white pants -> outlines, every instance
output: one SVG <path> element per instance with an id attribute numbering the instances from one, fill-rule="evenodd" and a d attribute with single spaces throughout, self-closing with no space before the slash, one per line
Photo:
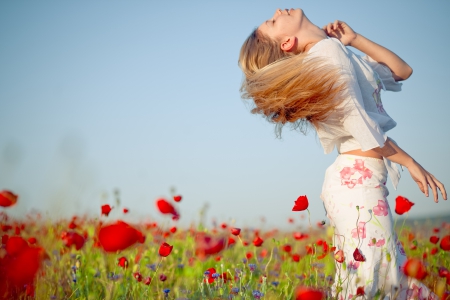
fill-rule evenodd
<path id="1" fill-rule="evenodd" d="M 392 215 L 387 201 L 388 191 L 385 185 L 387 177 L 387 172 L 383 160 L 352 155 L 339 155 L 334 163 L 327 169 L 321 196 L 331 225 L 334 229 L 333 245 L 336 246 L 336 251 L 343 250 L 345 257 L 344 263 L 336 262 L 336 275 L 332 290 L 334 296 L 339 295 L 338 299 L 351 299 L 357 295 L 357 287 L 364 287 L 364 291 L 367 298 L 371 298 L 378 294 L 384 295 L 381 299 L 423 299 L 437 297 L 418 281 L 406 277 L 402 271 L 402 267 L 406 260 L 405 252 L 394 231 Z M 361 252 L 366 261 L 355 261 L 353 254 L 356 248 Z"/>

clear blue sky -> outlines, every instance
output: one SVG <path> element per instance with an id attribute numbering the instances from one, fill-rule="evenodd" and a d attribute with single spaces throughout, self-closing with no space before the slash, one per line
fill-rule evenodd
<path id="1" fill-rule="evenodd" d="M 0 1 L 0 189 L 10 189 L 20 195 L 20 203 L 8 211 L 14 216 L 24 216 L 33 207 L 55 218 L 88 211 L 97 216 L 101 203 L 113 203 L 113 189 L 120 188 L 122 204 L 131 209 L 130 218 L 157 217 L 154 202 L 157 197 L 170 195 L 172 185 L 184 198 L 179 207 L 183 222 L 197 220 L 200 207 L 209 202 L 208 217 L 227 222 L 234 218 L 238 226 L 257 224 L 263 215 L 270 224 L 285 225 L 287 217 L 297 216 L 290 211 L 296 198 L 304 193 L 309 197 L 311 216 L 314 221 L 325 218 L 319 196 L 325 169 L 336 158 L 336 153 L 325 155 L 313 132 L 308 137 L 286 130 L 281 141 L 275 138 L 272 126 L 260 117 L 250 114 L 248 105 L 240 98 L 239 89 L 242 75 L 237 63 L 240 46 L 252 29 L 271 16 L 276 8 L 302 7 L 311 21 L 321 26 L 336 19 L 344 20 L 357 31 L 396 52 L 414 68 L 414 75 L 404 83 L 402 93 L 382 93 L 384 107 L 399 125 L 388 134 L 420 163 L 450 188 L 450 159 L 449 76 L 450 65 L 448 29 L 449 1 L 378 1 L 372 4 L 355 1 L 132 1 Z M 397 195 L 404 195 L 417 204 L 410 213 L 410 217 L 433 216 L 450 211 L 450 202 L 435 204 L 421 193 L 405 170 L 397 192 L 389 183 L 391 205 Z"/>

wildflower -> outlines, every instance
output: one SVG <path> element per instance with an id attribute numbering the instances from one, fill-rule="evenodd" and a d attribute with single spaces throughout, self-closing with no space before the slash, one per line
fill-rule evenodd
<path id="1" fill-rule="evenodd" d="M 278 281 L 274 281 L 270 283 L 272 284 L 272 285 L 276 287 L 280 284 L 279 283 Z"/>
<path id="2" fill-rule="evenodd" d="M 287 253 L 291 252 L 292 248 L 289 244 L 287 244 L 282 247 L 283 251 L 287 252 Z"/>
<path id="3" fill-rule="evenodd" d="M 239 228 L 231 228 L 230 230 L 233 235 L 238 236 L 240 233 L 241 229 Z"/>
<path id="4" fill-rule="evenodd" d="M 83 236 L 74 231 L 67 231 L 69 232 L 63 231 L 61 234 L 61 238 L 66 247 L 70 247 L 73 245 L 75 246 L 76 250 L 80 250 L 83 246 L 85 242 L 85 240 Z"/>
<path id="5" fill-rule="evenodd" d="M 410 201 L 406 198 L 402 196 L 398 196 L 396 199 L 396 203 L 395 212 L 400 215 L 401 215 L 409 211 L 414 204 L 414 203 Z"/>
<path id="6" fill-rule="evenodd" d="M 150 285 L 152 279 L 150 278 L 152 277 L 146 277 L 143 282 L 145 285 Z"/>
<path id="7" fill-rule="evenodd" d="M 433 247 L 430 252 L 431 255 L 434 255 L 438 253 L 439 249 L 437 247 Z"/>
<path id="8" fill-rule="evenodd" d="M 293 254 L 292 257 L 293 261 L 298 262 L 300 261 L 301 257 L 299 254 Z"/>
<path id="9" fill-rule="evenodd" d="M 256 268 L 256 264 L 248 264 L 248 266 L 251 272 L 254 272 Z"/>
<path id="10" fill-rule="evenodd" d="M 221 276 L 220 275 L 219 273 L 218 273 L 214 273 L 210 276 L 212 276 L 212 278 L 216 279 Z"/>
<path id="11" fill-rule="evenodd" d="M 133 276 L 138 282 L 141 282 L 142 280 L 142 276 L 139 272 L 135 272 L 134 271 Z"/>
<path id="12" fill-rule="evenodd" d="M 358 288 L 357 286 L 356 296 L 363 296 L 365 295 L 364 286 L 359 286 Z"/>
<path id="13" fill-rule="evenodd" d="M 325 299 L 325 295 L 322 291 L 318 290 L 308 287 L 301 287 L 297 289 L 295 293 L 295 299 L 298 300 L 320 300 Z"/>
<path id="14" fill-rule="evenodd" d="M 215 277 L 214 278 L 214 274 L 217 274 L 215 268 L 208 268 L 204 273 L 205 277 L 204 282 L 206 282 L 210 284 L 214 282 L 214 280 L 219 276 Z M 219 273 L 218 275 L 220 275 Z"/>
<path id="15" fill-rule="evenodd" d="M 260 247 L 263 243 L 264 242 L 263 239 L 261 239 L 258 235 L 253 241 L 253 243 L 256 247 Z"/>
<path id="16" fill-rule="evenodd" d="M 263 293 L 260 293 L 262 292 L 255 290 L 257 291 L 253 291 L 252 294 L 255 299 L 260 299 L 263 295 Z"/>
<path id="17" fill-rule="evenodd" d="M 163 257 L 167 257 L 171 252 L 173 248 L 174 247 L 164 242 L 160 247 L 159 250 L 159 255 Z"/>
<path id="18" fill-rule="evenodd" d="M 302 211 L 307 209 L 309 204 L 308 201 L 308 199 L 306 195 L 296 198 L 298 199 L 294 202 L 294 208 L 293 206 L 292 211 Z"/>
<path id="19" fill-rule="evenodd" d="M 234 287 L 231 289 L 231 293 L 234 294 L 238 294 L 239 292 L 239 288 L 238 287 Z"/>
<path id="20" fill-rule="evenodd" d="M 450 251 L 450 235 L 446 235 L 448 236 L 443 237 L 440 243 L 440 248 L 445 251 Z"/>
<path id="21" fill-rule="evenodd" d="M 173 196 L 173 200 L 176 202 L 180 202 L 182 200 L 182 196 L 180 195 L 175 195 L 177 196 Z"/>
<path id="22" fill-rule="evenodd" d="M 6 190 L 2 190 L 1 192 L 0 190 L 0 206 L 5 207 L 7 207 L 15 205 L 17 201 L 18 197 L 18 196 L 10 191 Z"/>
<path id="23" fill-rule="evenodd" d="M 128 261 L 126 257 L 122 256 L 123 257 L 118 258 L 118 266 L 119 266 L 125 269 L 126 268 L 128 267 Z"/>
<path id="24" fill-rule="evenodd" d="M 338 250 L 334 255 L 335 260 L 340 263 L 342 263 L 345 259 L 344 253 L 343 250 Z"/>
<path id="25" fill-rule="evenodd" d="M 125 214 L 129 212 L 129 209 L 127 208 L 123 208 L 123 213 Z"/>
<path id="26" fill-rule="evenodd" d="M 228 239 L 228 246 L 232 246 L 231 245 L 236 243 L 236 240 L 234 238 L 230 237 Z"/>
<path id="27" fill-rule="evenodd" d="M 163 290 L 164 294 L 167 296 L 170 291 L 170 289 L 167 289 L 167 288 Z"/>
<path id="28" fill-rule="evenodd" d="M 160 281 L 164 281 L 163 282 L 167 280 L 167 276 L 163 274 L 162 273 L 159 277 Z"/>
<path id="29" fill-rule="evenodd" d="M 425 267 L 421 261 L 415 258 L 411 258 L 406 261 L 406 262 L 404 266 L 403 265 L 404 272 L 407 276 L 415 278 L 419 280 L 420 280 L 424 279 L 427 275 L 427 273 Z"/>
<path id="30" fill-rule="evenodd" d="M 122 221 L 117 221 L 116 223 L 102 227 L 99 231 L 98 236 L 99 243 L 105 251 L 110 252 L 114 252 L 125 249 L 131 246 L 137 242 L 143 243 L 146 240 L 142 233 L 128 224 Z"/>
<path id="31" fill-rule="evenodd" d="M 160 212 L 164 214 L 171 214 L 176 218 L 180 217 L 179 216 L 178 212 L 175 209 L 171 204 L 164 199 L 161 198 L 156 200 L 156 205 Z"/>
<path id="32" fill-rule="evenodd" d="M 210 255 L 218 254 L 220 252 L 224 249 L 226 245 L 225 238 L 215 238 L 217 237 L 206 235 L 208 234 L 201 233 L 196 236 L 196 248 L 195 252 L 197 256 L 204 257 Z"/>
<path id="33" fill-rule="evenodd" d="M 101 208 L 101 214 L 107 216 L 108 216 L 112 209 L 112 207 L 108 204 L 104 205 L 102 205 Z"/>
<path id="34" fill-rule="evenodd" d="M 364 256 L 362 254 L 358 248 L 355 248 L 355 250 L 353 254 L 353 258 L 354 256 L 355 261 L 359 261 L 359 262 L 363 261 L 364 262 L 366 260 Z"/>
<path id="35" fill-rule="evenodd" d="M 436 244 L 437 244 L 440 238 L 436 236 L 431 236 L 429 240 L 430 240 L 431 243 Z"/>
<path id="36" fill-rule="evenodd" d="M 170 232 L 172 233 L 176 233 L 177 229 L 177 228 L 178 227 L 174 226 L 170 228 Z"/>
<path id="37" fill-rule="evenodd" d="M 294 235 L 294 239 L 299 240 L 307 239 L 309 236 L 308 234 L 304 234 L 299 232 L 294 232 L 293 237 Z"/>

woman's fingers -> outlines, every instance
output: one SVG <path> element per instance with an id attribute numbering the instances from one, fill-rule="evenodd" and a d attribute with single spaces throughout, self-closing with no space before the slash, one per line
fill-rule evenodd
<path id="1" fill-rule="evenodd" d="M 438 180 L 433 176 L 435 175 L 430 174 L 430 175 L 432 179 L 435 183 L 437 187 L 440 191 L 444 200 L 447 200 L 447 195 L 444 185 Z"/>
<path id="2" fill-rule="evenodd" d="M 427 177 L 428 185 L 431 187 L 433 195 L 434 201 L 434 202 L 438 203 L 438 196 L 437 187 L 432 177 L 431 177 L 429 173 Z"/>

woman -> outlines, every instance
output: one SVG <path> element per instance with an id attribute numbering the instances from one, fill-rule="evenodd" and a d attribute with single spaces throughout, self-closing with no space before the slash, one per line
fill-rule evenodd
<path id="1" fill-rule="evenodd" d="M 388 173 L 396 188 L 399 178 L 398 164 L 406 167 L 422 192 L 428 197 L 431 188 L 434 200 L 438 202 L 438 189 L 446 201 L 447 197 L 444 186 L 385 134 L 397 124 L 386 112 L 380 98 L 380 90 L 401 91 L 401 81 L 407 79 L 412 73 L 411 67 L 393 52 L 375 43 L 354 31 L 345 22 L 337 21 L 320 28 L 312 24 L 301 9 L 282 10 L 278 8 L 271 19 L 265 21 L 250 35 L 241 48 L 239 63 L 246 77 L 242 86 L 243 98 L 252 98 L 256 106 L 251 112 L 261 114 L 276 125 L 278 135 L 283 126 L 288 123 L 304 132 L 310 124 L 314 127 L 326 154 L 336 147 L 340 155 L 332 165 L 327 169 L 322 191 L 322 198 L 331 224 L 335 230 L 334 244 L 343 255 L 346 268 L 336 261 L 337 271 L 332 293 L 336 298 L 350 299 L 363 288 L 365 295 L 372 297 L 379 295 L 386 299 L 406 299 L 419 289 L 423 297 L 435 297 L 423 285 L 405 276 L 401 269 L 405 261 L 404 251 L 393 229 L 392 217 L 387 200 L 388 191 L 385 185 Z M 368 55 L 362 58 L 351 52 L 346 46 L 351 46 Z"/>

